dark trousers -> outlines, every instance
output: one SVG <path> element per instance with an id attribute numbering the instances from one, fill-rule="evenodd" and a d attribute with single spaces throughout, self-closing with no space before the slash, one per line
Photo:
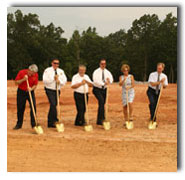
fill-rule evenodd
<path id="1" fill-rule="evenodd" d="M 157 95 L 156 92 L 156 91 L 150 87 L 149 87 L 147 91 L 147 95 L 150 103 L 149 105 L 151 120 L 153 120 L 153 119 L 157 103 L 160 91 L 159 92 Z M 156 121 L 156 117 L 154 120 L 155 121 Z"/>
<path id="2" fill-rule="evenodd" d="M 84 94 L 76 92 L 74 92 L 74 96 L 77 112 L 77 113 L 75 121 L 75 125 L 80 125 L 78 126 L 82 125 L 81 126 L 85 124 L 85 117 L 84 117 L 86 110 L 85 103 L 85 99 Z M 88 94 L 86 94 L 87 98 L 87 103 L 88 101 Z"/>
<path id="3" fill-rule="evenodd" d="M 48 126 L 52 126 L 57 122 L 59 121 L 57 117 L 57 108 L 56 110 L 57 102 L 57 95 L 56 90 L 53 90 L 45 88 L 46 94 L 48 98 L 50 105 L 50 107 L 48 115 Z M 59 90 L 59 94 L 60 96 L 60 92 Z"/>
<path id="4" fill-rule="evenodd" d="M 32 109 L 31 104 L 30 98 L 29 97 L 29 93 L 26 91 L 22 90 L 18 88 L 17 93 L 17 120 L 18 118 L 17 122 L 17 126 L 22 127 L 24 114 L 25 110 L 26 101 L 27 99 L 30 105 L 30 112 L 31 122 L 31 126 L 34 127 L 36 125 Z M 34 91 L 31 91 L 32 99 L 33 99 L 33 103 L 35 110 L 36 113 L 36 103 Z"/>
<path id="5" fill-rule="evenodd" d="M 98 101 L 98 106 L 99 104 L 98 111 L 97 120 L 97 124 L 102 125 L 103 121 L 105 118 L 105 114 L 104 110 L 105 112 L 104 106 L 106 101 L 106 97 L 107 89 L 102 89 L 95 87 L 93 87 L 93 93 Z"/>

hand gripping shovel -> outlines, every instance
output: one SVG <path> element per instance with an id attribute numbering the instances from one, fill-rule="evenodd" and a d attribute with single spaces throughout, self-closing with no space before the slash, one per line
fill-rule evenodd
<path id="1" fill-rule="evenodd" d="M 161 87 L 160 93 L 158 99 L 157 105 L 156 106 L 154 115 L 152 121 L 151 120 L 148 126 L 148 129 L 156 129 L 157 125 L 157 122 L 154 121 L 157 114 L 159 102 L 160 100 L 163 88 L 163 84 Z"/>
<path id="2" fill-rule="evenodd" d="M 58 132 L 64 132 L 64 125 L 65 124 L 61 123 L 61 113 L 60 108 L 59 95 L 58 88 L 58 84 L 56 81 L 56 87 L 57 101 L 57 118 L 59 121 L 55 123 L 56 128 Z"/>
<path id="3" fill-rule="evenodd" d="M 108 120 L 108 105 L 109 91 L 109 87 L 107 84 L 107 91 L 106 104 L 105 118 L 105 121 L 103 122 L 103 126 L 105 130 L 110 130 L 111 126 L 110 127 L 110 122 Z"/>
<path id="4" fill-rule="evenodd" d="M 31 103 L 31 106 L 33 113 L 35 121 L 36 124 L 33 128 L 37 134 L 43 134 L 44 133 L 42 128 L 38 123 L 36 116 L 35 109 L 33 103 L 32 96 L 30 90 L 28 90 L 29 95 Z M 28 89 L 30 88 L 28 80 L 26 80 Z"/>
<path id="5" fill-rule="evenodd" d="M 128 120 L 125 122 L 127 130 L 128 129 L 133 129 L 134 126 L 132 121 L 130 121 L 129 109 L 128 96 L 128 90 L 126 90 L 127 106 L 127 116 Z"/>
<path id="6" fill-rule="evenodd" d="M 87 131 L 88 132 L 93 130 L 93 129 L 92 125 L 89 124 L 89 120 L 88 111 L 87 99 L 86 92 L 85 83 L 84 86 L 84 93 L 85 105 L 86 109 L 85 118 L 85 126 L 84 127 L 85 131 Z"/>

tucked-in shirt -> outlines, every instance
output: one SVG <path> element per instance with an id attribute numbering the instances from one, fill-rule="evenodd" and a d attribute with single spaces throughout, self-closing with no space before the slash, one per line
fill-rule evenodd
<path id="1" fill-rule="evenodd" d="M 93 73 L 93 85 L 96 87 L 100 88 L 105 87 L 106 89 L 106 87 L 105 83 L 107 78 L 111 79 L 110 80 L 110 83 L 114 82 L 113 81 L 113 77 L 111 73 L 111 72 L 106 69 L 102 70 L 103 69 L 100 68 L 96 69 Z M 102 74 L 104 70 L 104 78 L 105 82 L 103 82 L 103 79 Z"/>
<path id="2" fill-rule="evenodd" d="M 148 83 L 149 83 L 149 87 L 151 87 L 151 88 L 156 90 L 156 86 L 152 86 L 150 83 L 151 82 L 157 82 L 158 80 L 158 72 L 156 71 L 157 72 L 152 72 L 149 76 Z M 164 85 L 167 86 L 168 84 L 168 80 L 167 76 L 163 73 L 161 73 L 159 77 L 159 81 L 164 78 L 165 78 Z M 161 87 L 161 83 L 159 86 L 159 90 Z"/>
<path id="3" fill-rule="evenodd" d="M 53 67 L 49 67 L 46 69 L 45 70 L 43 74 L 43 79 L 44 85 L 47 89 L 56 90 L 56 82 L 54 78 L 55 74 L 55 71 Z M 59 68 L 56 69 L 57 73 L 59 82 L 60 82 L 58 88 L 59 89 L 66 84 L 67 80 L 67 78 L 63 70 Z"/>
<path id="4" fill-rule="evenodd" d="M 32 76 L 28 76 L 28 80 L 29 84 L 30 87 L 34 87 L 33 86 L 38 84 L 38 73 L 33 74 Z M 23 79 L 25 75 L 28 75 L 28 69 L 22 69 L 24 70 L 20 70 L 17 75 L 15 79 L 16 81 L 19 80 Z M 18 88 L 22 90 L 27 91 L 27 83 L 28 82 L 24 81 L 22 83 L 18 85 Z"/>
<path id="5" fill-rule="evenodd" d="M 88 81 L 88 82 L 93 84 L 93 82 L 91 80 L 88 75 L 84 74 L 84 76 L 80 76 L 80 74 L 79 73 L 75 74 L 72 78 L 72 81 L 71 86 L 72 86 L 76 84 L 80 83 L 84 80 Z M 83 95 L 84 91 L 84 85 L 82 85 L 79 87 L 74 89 L 75 92 L 82 93 Z M 84 92 L 88 93 L 89 91 L 89 89 L 87 83 L 85 85 L 85 89 L 86 91 Z"/>

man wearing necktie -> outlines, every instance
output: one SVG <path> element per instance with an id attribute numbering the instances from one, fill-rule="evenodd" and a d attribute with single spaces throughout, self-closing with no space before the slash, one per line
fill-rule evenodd
<path id="1" fill-rule="evenodd" d="M 100 67 L 93 72 L 93 93 L 98 101 L 98 105 L 99 105 L 98 109 L 97 122 L 98 125 L 102 125 L 103 124 L 103 120 L 105 120 L 104 107 L 106 100 L 107 85 L 108 85 L 113 82 L 113 77 L 111 73 L 111 72 L 106 69 L 106 60 L 104 59 L 103 58 L 100 62 Z"/>
<path id="2" fill-rule="evenodd" d="M 59 96 L 60 94 L 60 88 L 66 84 L 67 80 L 66 76 L 63 70 L 59 68 L 59 60 L 57 59 L 53 59 L 51 64 L 52 66 L 45 69 L 43 76 L 43 80 L 46 94 L 48 98 L 50 105 L 50 107 L 48 115 L 48 128 L 53 128 L 57 127 L 54 125 L 59 121 L 57 118 L 57 112 L 56 108 L 57 104 L 57 95 L 56 91 L 57 85 L 58 83 Z"/>
<path id="3" fill-rule="evenodd" d="M 162 85 L 164 89 L 165 88 L 166 88 L 168 84 L 168 80 L 166 75 L 163 72 L 165 67 L 164 63 L 158 63 L 157 66 L 157 70 L 156 72 L 152 72 L 149 76 L 149 80 L 148 81 L 149 85 L 148 87 L 147 94 L 150 104 L 149 103 L 150 115 L 150 120 L 152 121 L 154 116 L 155 110 L 157 103 L 160 92 L 160 89 Z M 154 120 L 155 122 L 156 120 L 156 116 Z"/>

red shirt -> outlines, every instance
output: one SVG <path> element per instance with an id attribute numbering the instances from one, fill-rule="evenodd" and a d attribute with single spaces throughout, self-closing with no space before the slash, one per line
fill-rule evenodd
<path id="1" fill-rule="evenodd" d="M 34 87 L 33 86 L 38 84 L 38 73 L 33 74 L 35 75 L 29 76 L 28 76 L 28 80 L 29 84 L 30 87 Z M 28 70 L 29 69 L 22 69 L 24 70 L 20 70 L 17 75 L 15 79 L 15 80 L 19 80 L 23 79 L 25 75 L 28 75 Z M 27 91 L 27 84 L 25 80 L 24 82 L 23 82 L 20 84 L 19 84 L 18 88 L 22 90 Z"/>

